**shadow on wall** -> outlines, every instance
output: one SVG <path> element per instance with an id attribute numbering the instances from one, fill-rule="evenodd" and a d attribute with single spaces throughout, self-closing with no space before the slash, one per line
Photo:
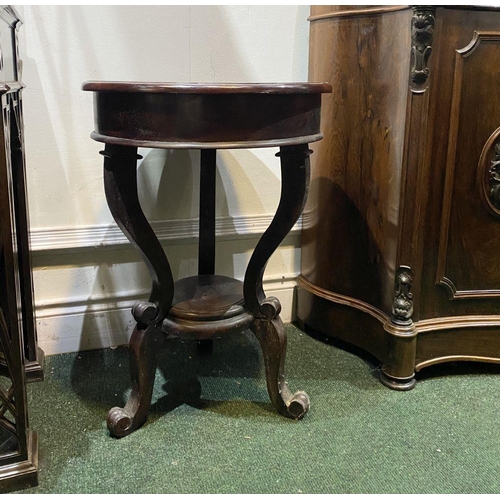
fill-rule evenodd
<path id="1" fill-rule="evenodd" d="M 368 226 L 357 205 L 341 186 L 327 177 L 317 177 L 310 184 L 311 202 L 306 206 L 302 236 L 303 250 L 302 274 L 307 279 L 321 287 L 343 295 L 354 297 L 374 305 L 382 310 L 386 310 L 382 293 L 382 284 L 381 269 L 386 268 L 381 250 L 374 235 Z M 328 211 L 320 212 L 318 206 L 328 207 Z M 364 295 L 359 295 L 361 290 Z"/>
<path id="2" fill-rule="evenodd" d="M 145 154 L 144 159 L 138 167 L 139 197 L 146 216 L 150 221 L 161 221 L 169 214 L 173 220 L 198 216 L 199 202 L 199 152 L 153 150 Z M 126 343 L 134 323 L 129 312 L 124 318 L 123 313 L 97 315 L 94 305 L 89 308 L 82 325 L 80 350 L 88 349 L 89 344 L 95 346 L 96 328 L 101 328 L 103 346 Z M 216 273 L 242 278 L 250 255 L 258 240 L 254 237 L 250 238 L 243 235 L 243 239 L 238 238 L 234 224 L 232 228 L 234 236 L 230 242 L 220 242 L 216 249 Z M 119 260 L 130 258 L 140 260 L 139 253 L 135 251 L 124 250 L 116 252 L 104 251 L 101 258 L 95 262 L 95 276 L 94 287 L 89 297 L 118 294 L 122 302 L 123 281 L 117 281 L 117 266 Z M 174 244 L 164 247 L 175 280 L 197 274 L 198 258 L 197 244 Z M 217 216 L 228 214 L 227 193 L 237 195 L 224 161 L 230 153 L 224 150 L 218 157 L 217 186 L 219 195 L 217 201 Z M 150 280 L 146 266 L 139 260 L 135 266 L 127 281 L 128 287 L 132 287 L 132 295 L 142 300 L 147 299 Z M 108 299 L 107 308 L 121 309 L 119 301 L 114 303 Z M 249 188 L 246 195 L 258 197 L 248 181 Z M 265 166 L 257 159 L 258 168 L 265 171 Z M 240 165 L 231 164 L 229 168 L 233 170 Z M 109 321 L 106 325 L 102 324 L 105 318 Z M 91 263 L 80 261 L 80 265 Z M 104 294 L 104 283 L 108 287 Z M 244 152 L 247 157 L 251 152 Z"/>
<path id="3" fill-rule="evenodd" d="M 33 158 L 27 157 L 29 170 L 37 170 L 37 165 L 51 164 L 57 175 L 58 193 L 69 192 L 70 204 L 65 209 L 84 214 L 91 206 L 99 221 L 111 219 L 104 200 L 102 182 L 102 157 L 97 153 L 103 147 L 87 138 L 92 130 L 92 111 L 89 99 L 78 88 L 85 79 L 179 80 L 179 76 L 196 73 L 196 81 L 213 81 L 217 76 L 212 67 L 204 73 L 194 69 L 190 52 L 182 63 L 187 70 L 179 69 L 179 57 L 171 66 L 168 57 L 175 55 L 175 48 L 169 47 L 162 63 L 147 61 L 151 43 L 160 44 L 157 34 L 168 30 L 169 24 L 162 21 L 164 13 L 173 12 L 174 7 L 155 7 L 155 12 L 162 14 L 153 19 L 144 19 L 144 7 L 91 7 L 105 14 L 114 13 L 114 31 L 119 24 L 120 61 L 126 60 L 126 64 L 118 65 L 112 51 L 97 40 L 89 41 L 89 34 L 95 31 L 88 23 L 90 7 L 52 8 L 57 29 L 45 30 L 42 22 L 37 27 L 38 42 L 48 48 L 42 61 L 24 57 L 25 67 L 31 78 L 27 85 L 36 91 L 36 112 L 48 118 L 42 134 L 45 147 L 34 163 Z M 96 329 L 103 329 L 103 341 L 109 335 L 120 343 L 130 333 L 132 316 L 124 320 L 118 295 L 133 287 L 133 293 L 147 293 L 149 277 L 145 266 L 133 252 L 85 252 L 72 254 L 45 254 L 34 259 L 38 266 L 93 268 L 93 284 L 79 292 L 77 281 L 68 284 L 68 294 L 86 295 L 92 305 L 84 315 L 80 335 L 80 349 L 87 349 L 90 343 L 95 347 Z M 197 217 L 199 190 L 199 151 L 145 150 L 143 161 L 138 164 L 139 195 L 146 216 L 154 221 Z M 231 212 L 246 211 L 250 205 L 255 214 L 265 210 L 261 200 L 262 195 L 256 187 L 259 180 L 266 188 L 279 193 L 280 181 L 273 170 L 251 151 L 220 151 L 218 155 L 217 186 L 217 216 L 229 216 Z M 219 75 L 226 81 L 256 81 L 243 56 L 231 30 L 225 7 L 195 7 L 206 10 L 210 23 L 204 28 L 218 32 L 211 51 L 223 50 L 227 66 L 227 77 L 223 72 Z M 218 262 L 224 260 L 224 273 L 242 276 L 241 262 L 247 260 L 257 240 L 245 238 L 231 246 L 225 244 L 223 254 L 218 256 Z M 182 246 L 182 251 L 169 245 L 166 249 L 175 278 L 197 273 L 197 249 L 195 245 Z M 98 314 L 95 307 L 102 299 L 112 311 L 114 303 L 116 314 Z M 47 197 L 31 209 L 42 213 L 47 199 L 58 194 L 48 186 Z M 62 65 L 51 54 L 55 36 L 58 42 L 59 58 L 68 62 Z M 116 268 L 125 264 L 128 281 L 116 279 Z M 93 194 L 81 189 L 83 177 L 93 183 Z M 44 7 L 31 7 L 31 20 L 36 22 Z M 83 49 L 74 53 L 64 39 L 77 43 Z M 63 136 L 56 130 L 61 123 L 66 127 Z M 163 31 L 155 32 L 156 25 L 161 23 Z M 42 298 L 45 290 L 40 288 L 36 294 Z M 182 51 L 187 40 L 179 40 Z M 46 65 L 41 76 L 38 65 Z M 181 7 L 174 11 L 184 15 Z M 60 331 L 56 334 L 63 337 L 66 332 Z M 133 12 L 137 13 L 131 26 Z M 44 178 L 39 171 L 37 179 Z M 104 16 L 100 23 L 107 24 Z M 153 32 L 156 36 L 143 36 Z M 61 297 L 63 303 L 69 297 Z"/>

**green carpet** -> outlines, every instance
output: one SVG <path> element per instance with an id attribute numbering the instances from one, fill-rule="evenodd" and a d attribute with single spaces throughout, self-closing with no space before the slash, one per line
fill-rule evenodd
<path id="1" fill-rule="evenodd" d="M 212 356 L 201 356 L 190 344 L 174 343 L 163 353 L 155 384 L 154 405 L 147 424 L 121 441 L 108 436 L 105 421 L 108 408 L 122 404 L 129 390 L 128 360 L 126 347 L 54 356 L 46 359 L 46 381 L 29 385 L 30 426 L 39 433 L 39 486 L 22 492 L 33 493 L 500 493 L 500 367 L 492 365 L 451 364 L 426 370 L 413 391 L 399 392 L 387 389 L 377 381 L 377 366 L 350 352 L 309 336 L 290 325 L 286 375 L 291 389 L 308 391 L 312 408 L 303 420 L 297 423 L 279 416 L 268 400 L 259 346 L 251 333 L 217 341 Z M 202 400 L 188 405 L 169 395 L 180 381 L 193 380 L 196 372 L 202 387 Z"/>

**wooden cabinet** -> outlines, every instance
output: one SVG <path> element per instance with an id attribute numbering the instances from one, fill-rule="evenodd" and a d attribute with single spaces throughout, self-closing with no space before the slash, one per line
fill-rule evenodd
<path id="1" fill-rule="evenodd" d="M 303 218 L 302 258 L 297 313 L 300 321 L 318 331 L 356 345 L 375 355 L 382 363 L 381 381 L 394 389 L 410 389 L 415 385 L 414 372 L 432 364 L 457 360 L 500 362 L 500 10 L 468 7 L 397 6 L 323 6 L 311 6 L 310 29 L 310 81 L 331 81 L 334 93 L 324 97 L 322 113 L 324 140 L 314 145 L 310 192 Z"/>

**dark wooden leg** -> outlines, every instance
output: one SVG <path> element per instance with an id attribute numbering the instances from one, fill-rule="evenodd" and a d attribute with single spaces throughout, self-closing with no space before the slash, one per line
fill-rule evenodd
<path id="1" fill-rule="evenodd" d="M 288 418 L 299 419 L 303 417 L 308 410 L 310 404 L 308 395 L 302 391 L 292 394 L 285 380 L 284 372 L 284 368 L 287 340 L 282 321 L 278 315 L 277 317 L 271 320 L 255 320 L 252 326 L 252 329 L 259 341 L 263 352 L 266 374 L 268 393 L 273 404 L 280 413 Z"/>
<path id="2" fill-rule="evenodd" d="M 263 290 L 262 281 L 267 262 L 297 221 L 303 209 L 307 196 L 310 172 L 309 156 L 311 152 L 306 144 L 301 145 L 281 147 L 278 155 L 281 159 L 282 182 L 280 202 L 272 222 L 259 241 L 252 255 L 245 274 L 244 285 L 244 294 L 246 307 L 257 318 L 269 317 L 268 305 L 264 305 L 266 297 Z"/>
<path id="3" fill-rule="evenodd" d="M 198 274 L 215 274 L 215 214 L 216 192 L 216 149 L 202 149 L 201 153 L 200 176 L 200 198 L 199 221 L 199 259 Z M 199 340 L 197 344 L 199 354 L 207 354 L 212 352 L 213 348 L 213 339 Z"/>
<path id="4" fill-rule="evenodd" d="M 262 285 L 263 274 L 268 260 L 299 218 L 306 200 L 309 177 L 309 159 L 310 151 L 307 144 L 281 147 L 280 151 L 282 178 L 281 198 L 275 217 L 254 250 L 245 274 L 244 289 L 245 305 L 254 318 L 252 329 L 259 340 L 263 353 L 266 369 L 267 386 L 271 400 L 280 413 L 290 418 L 299 419 L 306 413 L 309 407 L 309 398 L 305 392 L 297 392 L 294 396 L 289 390 L 284 377 L 284 368 L 286 348 L 286 335 L 279 315 L 281 306 L 277 298 L 273 297 L 266 298 Z"/>
<path id="5" fill-rule="evenodd" d="M 136 327 L 132 335 L 129 346 L 129 359 L 132 384 L 132 392 L 124 408 L 114 407 L 108 412 L 107 425 L 111 435 L 117 437 L 122 437 L 131 433 L 146 421 L 151 402 L 157 363 L 156 355 L 158 351 L 159 338 L 162 334 L 161 330 L 152 324 L 145 329 L 140 329 Z"/>
<path id="6" fill-rule="evenodd" d="M 159 319 L 167 314 L 171 306 L 174 292 L 173 278 L 169 264 L 161 245 L 143 212 L 138 198 L 137 185 L 137 148 L 133 147 L 106 144 L 105 150 L 100 153 L 104 156 L 104 179 L 105 193 L 109 208 L 117 224 L 137 250 L 141 253 L 150 273 L 152 280 L 152 289 L 149 301 L 143 307 L 137 308 L 134 315 L 137 321 L 146 325 L 153 320 L 154 308 Z M 146 313 L 143 320 L 136 314 L 141 314 Z"/>
<path id="7" fill-rule="evenodd" d="M 198 275 L 209 274 L 213 275 L 215 271 L 215 221 L 216 171 L 216 149 L 203 149 L 201 153 L 200 178 L 200 197 L 199 220 L 199 256 Z"/>
<path id="8" fill-rule="evenodd" d="M 135 247 L 140 251 L 149 270 L 152 280 L 151 294 L 148 302 L 139 302 L 133 307 L 132 312 L 137 324 L 130 341 L 130 367 L 132 382 L 132 392 L 125 408 L 114 408 L 109 411 L 107 423 L 111 434 L 117 437 L 128 435 L 145 422 L 150 405 L 156 368 L 156 357 L 161 331 L 161 323 L 171 307 L 174 289 L 173 279 L 168 261 L 160 243 L 141 209 L 137 191 L 137 147 L 119 146 L 106 144 L 105 150 L 101 152 L 105 158 L 104 163 L 104 183 L 107 202 L 115 221 Z"/>

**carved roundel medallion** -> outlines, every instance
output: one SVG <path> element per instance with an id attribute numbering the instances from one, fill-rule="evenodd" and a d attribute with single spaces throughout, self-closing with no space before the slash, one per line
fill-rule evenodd
<path id="1" fill-rule="evenodd" d="M 483 148 L 480 158 L 478 168 L 478 184 L 482 198 L 489 212 L 496 217 L 500 219 L 500 128 L 497 128 L 486 142 Z"/>

